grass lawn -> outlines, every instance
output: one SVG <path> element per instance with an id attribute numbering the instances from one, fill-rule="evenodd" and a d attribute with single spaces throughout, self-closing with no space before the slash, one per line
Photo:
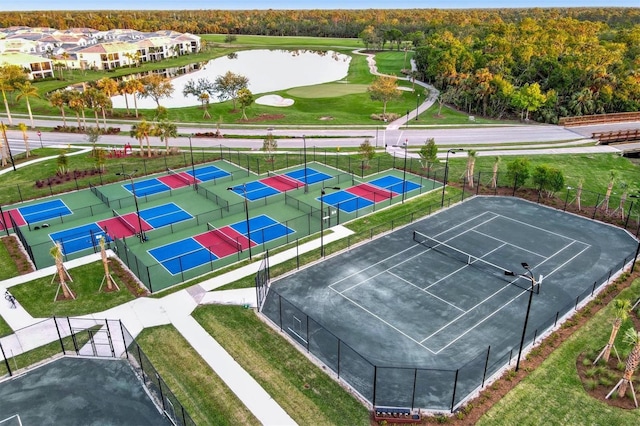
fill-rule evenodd
<path id="1" fill-rule="evenodd" d="M 600 311 L 583 327 L 551 354 L 540 367 L 535 370 L 482 417 L 476 425 L 588 425 L 627 425 L 638 424 L 638 410 L 630 411 L 612 407 L 589 396 L 584 389 L 577 373 L 576 360 L 581 353 L 588 350 L 598 351 L 606 343 L 611 330 L 612 308 L 613 302 L 608 307 Z M 640 280 L 635 280 L 631 287 L 622 291 L 618 298 L 626 298 L 634 301 L 640 294 Z M 620 344 L 616 344 L 619 350 L 624 347 Z"/>
<path id="2" fill-rule="evenodd" d="M 13 331 L 1 316 L 0 317 L 0 337 L 2 337 L 13 333 Z"/>
<path id="3" fill-rule="evenodd" d="M 12 287 L 11 292 L 30 315 L 36 318 L 48 318 L 54 316 L 77 316 L 100 312 L 135 299 L 125 285 L 114 276 L 121 291 L 108 292 L 98 291 L 101 282 L 104 275 L 104 269 L 101 261 L 68 270 L 74 281 L 68 283 L 70 288 L 76 295 L 76 300 L 53 301 L 58 287 L 58 280 L 51 283 L 52 277 L 48 276 Z"/>
<path id="4" fill-rule="evenodd" d="M 299 87 L 290 89 L 286 92 L 288 95 L 300 98 L 327 98 L 338 97 L 353 94 L 362 93 L 366 93 L 369 86 L 365 84 L 333 83 L 328 83 L 319 85 Z"/>
<path id="5" fill-rule="evenodd" d="M 259 424 L 258 420 L 254 416 L 195 351 L 178 331 L 170 325 L 144 329 L 136 340 L 157 370 L 197 425 L 234 425 Z"/>
<path id="6" fill-rule="evenodd" d="M 292 346 L 289 342 L 263 323 L 252 310 L 231 306 L 210 306 L 197 308 L 193 316 L 231 355 L 285 410 L 297 423 L 305 425 L 369 425 L 369 413 L 365 407 L 319 368 Z"/>
<path id="7" fill-rule="evenodd" d="M 411 69 L 410 61 L 413 56 L 414 52 L 410 51 L 405 52 L 401 51 L 390 50 L 388 51 L 377 52 L 375 55 L 375 60 L 378 72 L 399 77 L 406 77 L 400 72 L 404 69 Z"/>
<path id="8" fill-rule="evenodd" d="M 11 257 L 4 243 L 0 242 L 0 281 L 17 276 L 18 274 L 18 270 L 15 261 Z"/>

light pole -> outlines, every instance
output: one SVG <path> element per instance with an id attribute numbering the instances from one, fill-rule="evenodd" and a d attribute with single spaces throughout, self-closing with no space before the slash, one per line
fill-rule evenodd
<path id="1" fill-rule="evenodd" d="M 402 198 L 402 202 L 403 204 L 405 200 L 406 186 L 406 175 L 407 159 L 408 139 L 409 138 L 406 138 L 404 144 L 404 160 L 403 177 Z"/>
<path id="2" fill-rule="evenodd" d="M 511 271 L 504 271 L 504 274 L 508 276 L 515 276 L 523 278 L 529 280 L 531 283 L 531 288 L 527 289 L 529 296 L 527 308 L 520 344 L 515 371 L 518 371 L 523 348 L 524 344 L 527 326 L 530 313 L 531 304 L 534 291 L 539 295 L 539 284 L 540 282 L 536 280 L 530 267 L 527 263 L 521 263 L 522 267 L 528 272 L 525 274 L 517 274 Z M 540 281 L 542 280 L 542 276 L 540 276 Z"/>
<path id="3" fill-rule="evenodd" d="M 197 182 L 195 170 L 193 153 L 192 142 L 192 138 L 193 134 L 190 134 L 189 136 L 188 134 L 190 152 L 192 169 L 194 184 L 194 188 L 197 192 L 198 187 Z"/>
<path id="4" fill-rule="evenodd" d="M 419 107 L 420 93 L 417 93 L 416 106 L 416 115 L 415 120 L 418 121 L 419 109 L 418 111 Z"/>
<path id="5" fill-rule="evenodd" d="M 129 178 L 131 184 L 135 207 L 138 220 L 139 229 L 139 233 L 138 235 L 141 243 L 144 243 L 146 240 L 146 235 L 144 234 L 144 230 L 142 225 L 137 197 L 135 191 L 135 185 L 133 179 L 133 177 L 137 171 L 137 169 L 131 173 L 119 172 L 115 175 L 121 175 Z"/>
<path id="6" fill-rule="evenodd" d="M 245 209 L 246 217 L 247 237 L 248 243 L 249 259 L 252 260 L 251 241 L 250 230 L 250 226 L 248 206 L 248 201 L 246 188 L 246 184 L 244 182 L 242 186 L 230 187 L 227 188 L 228 191 L 234 191 L 232 190 L 242 189 L 244 198 Z"/>
<path id="7" fill-rule="evenodd" d="M 441 201 L 441 207 L 444 207 L 445 190 L 447 184 L 448 178 L 448 161 L 449 155 L 450 153 L 455 155 L 455 152 L 463 151 L 463 149 L 459 148 L 452 148 L 454 149 L 449 149 L 446 154 L 445 167 L 443 182 L 442 196 Z"/>
<path id="8" fill-rule="evenodd" d="M 323 198 L 326 192 L 325 190 L 328 189 L 336 190 L 340 190 L 340 187 L 325 187 L 323 184 L 321 191 L 320 201 L 321 203 L 320 215 L 321 223 L 321 232 L 320 236 L 321 242 L 321 258 L 325 257 L 324 256 L 324 245 L 323 241 L 324 223 L 325 218 L 324 215 L 324 203 Z M 326 217 L 330 219 L 330 214 L 329 213 Z"/>
<path id="9" fill-rule="evenodd" d="M 304 154 L 303 152 L 304 166 L 304 193 L 308 193 L 307 169 L 307 156 L 306 143 L 306 139 L 305 135 L 302 135 L 303 141 L 303 148 Z"/>

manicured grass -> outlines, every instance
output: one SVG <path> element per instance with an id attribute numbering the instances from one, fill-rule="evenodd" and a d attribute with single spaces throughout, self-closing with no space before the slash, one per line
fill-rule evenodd
<path id="1" fill-rule="evenodd" d="M 298 423 L 304 425 L 369 425 L 369 416 L 366 408 L 318 367 L 311 362 L 286 340 L 260 321 L 252 310 L 229 306 L 202 306 L 193 313 L 194 318 L 231 354 L 285 410 Z"/>
<path id="2" fill-rule="evenodd" d="M 30 315 L 36 318 L 48 318 L 54 316 L 79 316 L 87 314 L 100 312 L 135 299 L 124 284 L 114 277 L 121 290 L 107 293 L 103 290 L 98 292 L 104 273 L 101 261 L 68 270 L 74 282 L 68 282 L 70 288 L 76 295 L 76 300 L 53 301 L 59 286 L 57 279 L 52 283 L 52 276 L 48 276 L 12 287 L 11 292 Z"/>
<path id="3" fill-rule="evenodd" d="M 6 323 L 4 319 L 0 315 L 0 337 L 2 337 L 13 333 L 13 331 L 10 326 Z"/>
<path id="4" fill-rule="evenodd" d="M 375 60 L 378 71 L 383 74 L 394 75 L 400 77 L 406 77 L 401 71 L 405 69 L 411 70 L 411 65 L 410 61 L 414 53 L 413 51 L 406 51 L 395 51 L 383 51 L 375 54 Z"/>
<path id="5" fill-rule="evenodd" d="M 226 35 L 222 34 L 208 34 L 200 36 L 209 43 L 214 43 L 218 46 L 227 47 L 239 46 L 244 47 L 248 46 L 255 47 L 261 47 L 300 48 L 349 49 L 363 48 L 363 44 L 361 40 L 357 38 L 308 37 L 286 36 L 272 36 L 250 35 L 237 35 L 236 40 L 232 43 L 224 43 Z"/>
<path id="6" fill-rule="evenodd" d="M 11 257 L 6 247 L 2 241 L 0 241 L 0 281 L 17 276 L 18 274 L 18 270 L 15 261 Z"/>
<path id="7" fill-rule="evenodd" d="M 258 424 L 259 422 L 246 407 L 197 353 L 172 325 L 147 328 L 135 339 L 169 387 L 197 425 L 233 425 Z"/>
<path id="8" fill-rule="evenodd" d="M 482 417 L 476 425 L 538 425 L 542 424 L 583 425 L 587 424 L 598 425 L 629 425 L 638 423 L 638 410 L 625 410 L 609 406 L 589 396 L 584 389 L 577 373 L 576 360 L 582 352 L 590 350 L 599 351 L 606 343 L 610 332 L 613 315 L 612 302 L 608 307 L 600 311 L 583 327 L 551 354 L 540 367 L 535 370 Z M 635 280 L 631 287 L 622 291 L 618 298 L 626 298 L 634 301 L 640 294 L 640 280 Z"/>
<path id="9" fill-rule="evenodd" d="M 365 84 L 333 83 L 327 83 L 319 85 L 299 87 L 288 90 L 286 93 L 291 96 L 295 96 L 299 98 L 328 98 L 360 93 L 366 93 L 369 86 Z"/>

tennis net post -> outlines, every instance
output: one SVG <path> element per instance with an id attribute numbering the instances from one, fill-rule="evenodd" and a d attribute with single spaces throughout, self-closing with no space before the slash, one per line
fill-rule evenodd
<path id="1" fill-rule="evenodd" d="M 225 233 L 221 230 L 213 225 L 207 221 L 207 226 L 209 231 L 220 237 L 225 243 L 235 248 L 239 252 L 243 252 L 242 245 L 238 240 L 233 238 Z"/>

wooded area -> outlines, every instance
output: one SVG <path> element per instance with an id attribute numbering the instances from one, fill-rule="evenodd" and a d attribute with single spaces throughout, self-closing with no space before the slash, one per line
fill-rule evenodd
<path id="1" fill-rule="evenodd" d="M 640 110 L 640 8 L 565 8 L 533 9 L 494 9 L 448 10 L 426 9 L 400 10 L 257 10 L 239 11 L 206 10 L 194 11 L 53 11 L 0 13 L 0 27 L 21 25 L 34 27 L 43 26 L 56 28 L 85 27 L 98 29 L 129 28 L 142 31 L 171 30 L 201 34 L 342 37 L 360 38 L 366 49 L 415 50 L 417 69 L 411 76 L 431 83 L 442 92 L 439 102 L 451 104 L 471 115 L 498 118 L 519 117 L 523 120 L 557 123 L 560 117 L 634 111 Z"/>

